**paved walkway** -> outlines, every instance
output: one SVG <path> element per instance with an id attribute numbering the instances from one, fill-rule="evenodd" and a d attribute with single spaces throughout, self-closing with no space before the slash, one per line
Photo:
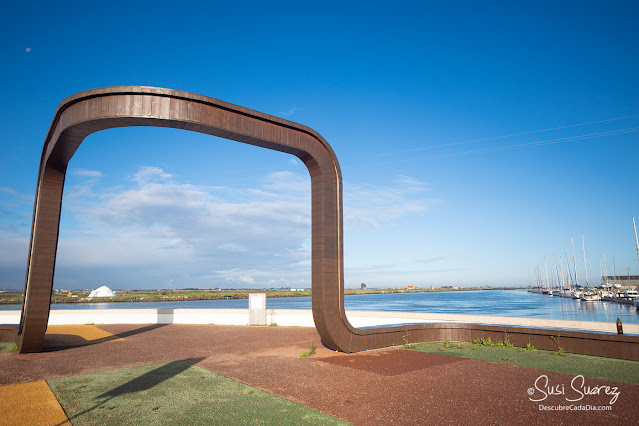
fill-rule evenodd
<path id="1" fill-rule="evenodd" d="M 18 379 L 21 383 L 154 363 L 185 360 L 219 374 L 357 424 L 638 424 L 639 386 L 589 378 L 584 379 L 585 387 L 600 394 L 583 396 L 579 402 L 567 402 L 566 398 L 575 399 L 579 395 L 570 389 L 574 376 L 509 365 L 394 349 L 385 349 L 355 354 L 336 353 L 323 347 L 314 328 L 292 327 L 176 325 L 102 325 L 94 335 L 88 332 L 70 339 L 61 329 L 46 337 L 47 352 L 35 354 L 0 353 L 0 386 L 12 384 Z M 529 401 L 528 391 L 543 374 L 556 392 L 563 389 L 566 395 L 551 395 L 542 403 Z M 609 411 L 588 411 L 581 409 L 554 411 L 540 409 L 540 405 L 571 407 L 612 407 Z M 300 358 L 312 339 L 318 348 L 316 356 Z M 602 386 L 617 387 L 619 395 L 615 403 L 610 405 L 611 397 Z"/>

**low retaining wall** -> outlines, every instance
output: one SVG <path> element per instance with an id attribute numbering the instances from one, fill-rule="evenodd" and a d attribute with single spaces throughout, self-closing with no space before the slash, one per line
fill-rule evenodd
<path id="1" fill-rule="evenodd" d="M 72 310 L 51 310 L 48 323 L 53 325 L 68 324 L 148 324 L 155 323 L 242 325 L 249 324 L 248 309 L 83 309 Z M 357 328 L 390 325 L 400 325 L 434 323 L 480 324 L 575 330 L 617 333 L 616 324 L 600 322 L 511 317 L 447 314 L 366 311 L 347 311 L 347 316 L 352 325 Z M 276 323 L 282 326 L 294 326 L 315 327 L 311 310 L 267 309 L 267 324 Z M 0 311 L 0 324 L 20 324 L 20 310 Z M 639 334 L 639 324 L 624 324 L 624 331 L 628 334 Z"/>
<path id="2" fill-rule="evenodd" d="M 507 333 L 515 346 L 522 347 L 529 343 L 540 349 L 557 350 L 560 345 L 567 352 L 639 361 L 639 324 L 624 324 L 625 335 L 617 335 L 615 323 L 487 316 L 393 312 L 347 311 L 347 316 L 352 325 L 360 330 L 361 334 L 367 334 L 367 330 L 383 326 L 396 325 L 407 332 L 400 339 L 380 334 L 379 339 L 383 346 L 392 346 L 411 342 L 452 340 L 469 342 L 479 337 L 501 342 Z M 249 309 L 107 309 L 101 310 L 91 309 L 87 310 L 51 310 L 48 324 L 54 325 L 73 324 L 196 324 L 247 325 L 249 321 Z M 315 327 L 311 310 L 267 310 L 267 324 L 276 324 L 280 326 L 292 326 Z M 10 334 L 15 336 L 15 327 L 20 321 L 20 311 L 0 311 L 0 330 L 4 329 L 1 325 L 6 323 L 7 342 Z"/>
<path id="3" fill-rule="evenodd" d="M 441 341 L 446 340 L 466 342 L 471 342 L 478 338 L 489 338 L 493 341 L 502 341 L 507 337 L 515 347 L 523 347 L 530 344 L 538 349 L 556 351 L 561 346 L 566 352 L 579 354 L 639 361 L 639 335 L 623 335 L 554 329 L 547 329 L 482 325 L 478 324 L 426 324 L 418 328 L 410 326 L 406 327 L 406 334 L 401 342 L 395 341 L 391 345 L 398 345 L 406 342 L 413 343 L 425 341 Z"/>
<path id="4" fill-rule="evenodd" d="M 0 342 L 16 342 L 17 334 L 17 326 L 13 325 L 0 325 Z"/>

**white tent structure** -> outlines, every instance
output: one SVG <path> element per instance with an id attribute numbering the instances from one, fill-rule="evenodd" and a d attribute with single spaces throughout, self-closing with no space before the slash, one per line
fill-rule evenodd
<path id="1" fill-rule="evenodd" d="M 90 298 L 103 297 L 113 297 L 117 296 L 117 294 L 107 286 L 102 286 L 92 291 L 88 297 Z"/>

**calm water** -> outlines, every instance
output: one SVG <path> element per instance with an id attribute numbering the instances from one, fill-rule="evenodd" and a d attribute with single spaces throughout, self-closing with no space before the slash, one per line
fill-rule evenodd
<path id="1" fill-rule="evenodd" d="M 596 302 L 584 303 L 579 300 L 548 296 L 540 294 L 530 293 L 524 290 L 494 290 L 488 291 L 435 292 L 429 293 L 405 293 L 354 295 L 345 296 L 345 306 L 347 310 L 391 311 L 410 312 L 443 313 L 542 318 L 591 321 L 614 322 L 619 317 L 623 323 L 632 323 L 639 324 L 639 311 L 634 306 L 605 302 Z M 84 304 L 60 304 L 52 305 L 52 309 L 124 309 L 191 308 L 195 309 L 216 308 L 248 308 L 248 299 L 234 300 L 195 301 L 185 302 L 102 303 Z M 267 298 L 267 309 L 311 309 L 311 297 Z M 0 305 L 0 310 L 20 309 L 20 305 Z"/>

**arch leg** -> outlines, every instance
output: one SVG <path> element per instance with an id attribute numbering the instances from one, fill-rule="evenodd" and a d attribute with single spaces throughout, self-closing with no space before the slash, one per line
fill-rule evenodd
<path id="1" fill-rule="evenodd" d="M 58 238 L 63 187 L 66 171 L 61 171 L 54 168 L 45 166 L 38 183 L 29 254 L 25 283 L 25 288 L 20 325 L 18 330 L 17 343 L 19 353 L 41 352 L 48 321 L 53 283 Z"/>

